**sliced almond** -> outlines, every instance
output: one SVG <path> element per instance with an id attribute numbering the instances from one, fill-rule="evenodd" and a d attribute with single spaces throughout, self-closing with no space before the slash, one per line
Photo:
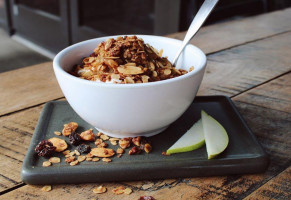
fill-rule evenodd
<path id="1" fill-rule="evenodd" d="M 141 67 L 131 66 L 132 65 L 128 65 L 126 66 L 121 66 L 117 68 L 118 72 L 126 75 L 131 75 L 142 74 L 144 72 Z"/>
<path id="2" fill-rule="evenodd" d="M 81 133 L 80 135 L 81 139 L 82 139 L 86 141 L 94 141 L 95 139 L 95 134 L 94 136 L 93 131 L 94 130 L 90 129 L 88 130 L 87 130 Z"/>
<path id="3" fill-rule="evenodd" d="M 82 155 L 78 156 L 78 159 L 76 159 L 80 162 L 84 162 L 82 161 L 86 160 L 86 156 L 83 156 Z"/>
<path id="4" fill-rule="evenodd" d="M 51 162 L 49 161 L 44 161 L 42 165 L 43 167 L 47 167 L 51 166 Z"/>
<path id="5" fill-rule="evenodd" d="M 47 141 L 50 141 L 53 145 L 54 147 L 55 145 L 56 149 L 55 151 L 57 152 L 61 152 L 67 149 L 68 146 L 66 142 L 65 141 L 65 140 L 58 138 L 54 137 L 52 138 L 51 138 Z"/>
<path id="6" fill-rule="evenodd" d="M 105 148 L 92 148 L 90 154 L 91 154 L 95 156 L 104 158 L 108 157 L 112 157 L 115 153 L 113 149 Z"/>

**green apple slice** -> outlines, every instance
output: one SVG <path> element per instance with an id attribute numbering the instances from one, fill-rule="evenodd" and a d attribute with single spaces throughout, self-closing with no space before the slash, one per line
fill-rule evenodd
<path id="1" fill-rule="evenodd" d="M 205 136 L 206 147 L 208 155 L 208 159 L 212 159 L 213 158 L 224 151 L 226 148 L 229 142 L 229 138 L 227 133 L 223 126 L 217 121 L 212 117 L 202 110 L 201 112 L 204 136 Z"/>
<path id="2" fill-rule="evenodd" d="M 166 153 L 169 154 L 171 154 L 185 152 L 191 151 L 199 148 L 205 144 L 204 134 L 203 131 L 202 121 L 201 119 L 193 125 L 179 140 L 168 149 Z"/>

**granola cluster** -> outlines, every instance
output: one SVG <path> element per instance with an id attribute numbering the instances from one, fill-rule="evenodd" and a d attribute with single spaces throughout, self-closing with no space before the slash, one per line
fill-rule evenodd
<path id="1" fill-rule="evenodd" d="M 74 75 L 84 79 L 93 81 L 125 84 L 138 83 L 144 83 L 170 79 L 187 73 L 187 70 L 177 69 L 168 61 L 167 57 L 162 57 L 163 50 L 158 52 L 157 50 L 148 44 L 145 44 L 143 40 L 134 36 L 125 36 L 123 37 L 118 37 L 115 39 L 111 38 L 99 44 L 92 54 L 88 57 L 84 58 L 81 65 L 77 65 L 72 73 Z"/>

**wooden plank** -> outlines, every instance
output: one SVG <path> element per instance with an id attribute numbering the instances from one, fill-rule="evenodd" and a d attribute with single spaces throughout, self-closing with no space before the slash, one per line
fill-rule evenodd
<path id="1" fill-rule="evenodd" d="M 235 46 L 243 44 L 248 42 L 257 40 L 263 38 L 268 37 L 291 30 L 291 8 L 282 10 L 266 14 L 245 18 L 244 19 L 226 22 L 204 27 L 199 31 L 195 37 L 190 43 L 193 44 L 200 48 L 207 54 L 219 51 Z M 168 35 L 168 37 L 177 38 L 175 39 L 183 40 L 186 32 L 181 32 Z"/>
<path id="2" fill-rule="evenodd" d="M 291 43 L 291 32 L 287 33 L 251 43 L 227 50 L 208 56 L 208 63 L 202 84 L 198 94 L 205 95 L 220 94 L 230 96 L 234 95 L 246 90 L 291 70 L 291 53 L 290 49 Z"/>
<path id="3" fill-rule="evenodd" d="M 281 173 L 279 175 L 272 179 L 257 190 L 247 197 L 246 196 L 245 200 L 259 199 L 264 200 L 270 199 L 274 200 L 285 199 L 290 199 L 291 191 L 291 167 L 289 167 Z"/>
<path id="4" fill-rule="evenodd" d="M 270 179 L 285 169 L 290 166 L 291 160 L 290 156 L 291 152 L 291 138 L 290 126 L 291 112 L 287 110 L 283 111 L 276 109 L 272 109 L 279 107 L 275 104 L 280 104 L 280 98 L 284 101 L 286 92 L 289 92 L 287 87 L 283 87 L 277 97 L 278 101 L 274 102 L 270 97 L 265 101 L 260 100 L 269 94 L 267 88 L 271 87 L 279 81 L 284 82 L 289 80 L 291 74 L 286 74 L 278 80 L 274 80 L 268 83 L 249 91 L 245 94 L 239 95 L 233 99 L 239 110 L 263 146 L 270 156 L 271 162 L 267 171 L 261 174 L 228 176 L 165 180 L 157 181 L 146 181 L 118 183 L 103 183 L 108 188 L 108 192 L 101 195 L 97 195 L 92 192 L 93 187 L 100 185 L 98 184 L 62 185 L 53 186 L 53 190 L 47 193 L 40 190 L 41 186 L 33 186 L 27 185 L 12 191 L 1 196 L 0 199 L 13 199 L 22 198 L 26 199 L 30 198 L 47 199 L 57 198 L 61 195 L 64 199 L 74 198 L 79 199 L 87 198 L 88 199 L 94 198 L 103 199 L 137 199 L 142 195 L 151 195 L 158 199 L 166 199 L 170 197 L 174 199 L 242 199 L 253 192 Z M 3 126 L 9 126 L 13 130 L 13 123 L 18 130 L 25 130 L 31 133 L 31 131 L 26 124 L 33 128 L 39 115 L 40 107 L 36 107 L 1 118 L 0 123 Z M 135 192 L 129 196 L 125 195 L 114 195 L 111 191 L 113 188 L 121 185 L 131 187 Z M 253 98 L 248 93 L 261 93 L 266 90 L 266 94 Z M 30 140 L 30 134 L 25 134 L 26 140 Z M 18 144 L 27 148 L 28 143 Z M 28 121 L 20 125 L 24 117 Z M 13 143 L 8 138 L 4 143 Z M 17 131 L 12 131 L 15 134 L 21 135 Z M 19 177 L 14 177 L 14 179 L 20 181 Z M 265 107 L 264 104 L 269 104 L 269 107 Z M 2 167 L 0 167 L 0 175 L 2 172 Z M 4 163 L 8 158 L 3 158 Z M 239 101 L 241 97 L 244 101 Z M 255 91 L 260 89 L 260 92 Z M 7 136 L 3 135 L 2 138 Z"/>
<path id="5" fill-rule="evenodd" d="M 0 116 L 4 114 L 16 111 L 25 108 L 36 105 L 55 99 L 62 97 L 63 95 L 59 87 L 53 72 L 52 63 L 48 61 L 48 63 L 41 64 L 12 71 L 6 72 L 0 74 L 0 89 L 1 93 L 0 98 Z"/>

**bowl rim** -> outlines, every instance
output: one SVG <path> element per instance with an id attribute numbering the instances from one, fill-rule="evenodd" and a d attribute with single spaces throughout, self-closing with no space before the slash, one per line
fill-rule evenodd
<path id="1" fill-rule="evenodd" d="M 64 70 L 60 65 L 61 58 L 66 55 L 72 50 L 80 46 L 88 44 L 96 41 L 96 47 L 99 43 L 95 40 L 102 40 L 104 41 L 109 38 L 115 38 L 121 36 L 136 36 L 141 38 L 146 37 L 167 40 L 172 43 L 178 43 L 182 44 L 181 40 L 161 36 L 149 35 L 144 35 L 134 34 L 132 35 L 117 35 L 100 37 L 82 41 L 67 47 L 62 50 L 54 57 L 53 62 L 53 67 L 55 74 L 59 73 L 67 78 L 71 80 L 76 81 L 82 84 L 90 85 L 95 87 L 118 88 L 131 88 L 150 87 L 154 86 L 167 84 L 185 79 L 186 79 L 197 74 L 206 67 L 207 59 L 205 53 L 200 49 L 194 45 L 190 44 L 186 45 L 195 49 L 198 53 L 202 55 L 201 59 L 202 59 L 201 67 L 196 70 L 194 65 L 194 70 L 183 75 L 169 79 L 159 81 L 144 83 L 124 84 L 108 83 L 102 82 L 98 82 L 82 79 L 71 74 Z"/>

